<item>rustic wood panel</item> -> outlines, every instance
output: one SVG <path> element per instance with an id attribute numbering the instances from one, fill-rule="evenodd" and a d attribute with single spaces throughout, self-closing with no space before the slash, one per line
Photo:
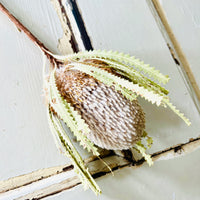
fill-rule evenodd
<path id="1" fill-rule="evenodd" d="M 170 54 L 159 30 L 148 8 L 147 4 L 143 1 L 126 0 L 126 5 L 120 1 L 96 1 L 92 0 L 84 4 L 85 1 L 79 0 L 78 3 L 84 18 L 87 29 L 92 41 L 94 48 L 109 49 L 122 51 L 133 54 L 142 59 L 147 63 L 158 66 L 162 72 L 170 75 L 172 79 L 168 87 L 172 92 L 171 96 L 173 100 L 191 119 L 193 125 L 189 128 L 171 112 L 151 106 L 142 101 L 147 115 L 147 131 L 154 136 L 155 145 L 150 152 L 158 151 L 177 143 L 186 142 L 189 138 L 199 136 L 199 115 L 185 86 Z M 3 81 L 6 83 L 3 92 L 12 91 L 1 103 L 1 108 L 4 109 L 1 116 L 7 126 L 3 129 L 4 139 L 0 140 L 3 157 L 0 155 L 5 161 L 0 168 L 3 169 L 4 178 L 29 172 L 41 168 L 65 163 L 65 159 L 57 153 L 51 136 L 48 130 L 41 94 L 41 69 L 35 66 L 41 66 L 42 60 L 40 52 L 23 34 L 18 32 L 8 20 L 1 13 L 0 15 L 4 22 L 0 33 L 3 38 L 8 38 L 8 41 L 1 41 L 3 46 L 7 46 L 1 54 L 3 58 L 1 66 L 10 66 L 5 69 L 3 67 Z M 138 171 L 128 169 L 115 173 L 115 177 L 110 176 L 102 178 L 98 181 L 105 194 L 98 199 L 127 199 L 135 197 L 145 199 L 144 195 L 148 194 L 150 198 L 155 199 L 157 194 L 163 197 L 175 199 L 184 197 L 181 190 L 188 187 L 188 182 L 193 181 L 196 186 L 200 177 L 196 176 L 191 180 L 191 173 L 199 170 L 198 151 L 182 160 L 174 161 L 165 161 L 161 162 L 150 169 L 145 166 Z M 62 31 L 57 20 L 57 18 L 48 1 L 29 1 L 28 3 L 24 0 L 13 1 L 12 7 L 6 0 L 5 2 L 17 15 L 17 8 L 24 23 L 54 52 L 58 51 L 56 47 L 58 36 L 60 37 Z M 70 193 L 52 197 L 49 199 L 63 199 L 70 198 L 85 199 L 94 197 L 91 191 L 83 192 L 82 186 Z M 189 187 L 187 198 L 197 199 L 199 192 L 197 187 Z M 5 102 L 11 102 L 16 99 L 19 106 L 14 111 L 13 107 L 4 108 Z M 20 77 L 20 83 L 25 87 L 18 89 L 15 88 L 17 84 L 10 85 L 10 82 L 14 82 L 16 77 Z M 17 125 L 22 122 L 26 122 L 25 130 L 22 132 Z M 164 192 L 157 192 L 155 185 L 162 185 Z M 185 171 L 179 170 L 184 165 L 187 173 L 182 180 L 182 176 Z M 52 32 L 51 31 L 54 26 L 58 29 L 59 35 Z M 4 78 L 14 70 L 15 74 L 7 79 Z M 23 109 L 22 117 L 15 112 Z M 47 6 L 49 14 L 42 13 Z M 30 11 L 30 18 L 25 14 Z M 9 141 L 11 136 L 13 136 L 13 142 Z M 149 187 L 154 180 L 154 184 L 150 189 Z M 24 52 L 26 52 L 26 58 L 24 61 Z M 8 59 L 9 52 L 12 59 Z M 32 104 L 31 109 L 27 101 Z M 48 15 L 53 16 L 49 20 Z M 31 74 L 27 75 L 27 69 Z M 11 36 L 5 35 L 10 32 Z M 9 121 L 16 121 L 14 124 Z M 162 178 L 165 172 L 164 181 Z M 181 187 L 174 187 L 181 184 Z M 12 154 L 12 158 L 7 156 Z M 193 167 L 192 162 L 197 167 Z M 9 169 L 4 169 L 6 165 Z M 171 181 L 175 184 L 170 185 Z M 13 41 L 17 43 L 14 46 Z M 41 6 L 41 10 L 37 8 Z M 160 175 L 158 178 L 158 171 Z"/>
<path id="2" fill-rule="evenodd" d="M 126 168 L 115 172 L 113 176 L 109 175 L 98 179 L 98 183 L 103 190 L 103 194 L 99 197 L 95 198 L 94 194 L 90 191 L 84 191 L 81 186 L 77 186 L 74 190 L 70 190 L 67 192 L 63 192 L 54 196 L 45 198 L 48 200 L 64 200 L 83 199 L 113 200 L 133 200 L 131 199 L 144 200 L 148 199 L 155 200 L 159 199 L 166 200 L 174 200 L 178 199 L 185 200 L 191 199 L 195 200 L 199 200 L 200 193 L 199 186 L 199 173 L 200 168 L 199 161 L 199 151 L 195 152 L 180 158 L 164 161 L 156 162 L 154 166 L 150 168 L 146 165 L 142 167 L 135 170 L 131 168 Z"/>
<path id="3" fill-rule="evenodd" d="M 68 159 L 58 153 L 51 134 L 49 130 L 46 115 L 43 92 L 42 91 L 42 53 L 25 35 L 16 28 L 2 12 L 0 12 L 0 73 L 1 92 L 0 107 L 0 156 L 1 160 L 0 165 L 0 179 L 3 180 L 15 176 L 34 171 L 34 170 L 62 164 L 66 163 Z M 57 39 L 62 35 L 62 30 L 55 12 L 49 1 L 24 1 L 1 1 L 26 25 L 51 49 L 56 52 Z"/>
<path id="4" fill-rule="evenodd" d="M 160 2 L 170 25 L 185 54 L 193 72 L 199 87 L 200 87 L 200 58 L 199 54 L 200 50 L 200 14 L 199 12 L 200 8 L 200 4 L 198 0 L 175 0 L 177 1 L 169 0 L 160 0 Z"/>
<path id="5" fill-rule="evenodd" d="M 65 190 L 70 191 L 76 187 L 80 184 L 80 180 L 75 176 L 73 172 L 72 165 L 55 167 L 39 170 L 29 174 L 17 177 L 12 178 L 3 182 L 0 182 L 1 193 L 2 190 L 7 190 L 11 185 L 17 189 L 0 194 L 0 199 L 11 199 L 15 198 L 20 199 L 42 199 L 45 197 L 49 197 Z M 172 157 L 176 157 L 184 156 L 192 152 L 200 147 L 200 137 L 195 140 L 191 141 L 185 144 L 181 144 L 168 149 L 163 152 L 157 152 L 152 155 L 154 162 L 157 161 L 167 160 Z M 127 160 L 121 157 L 114 155 L 108 155 L 104 160 L 112 169 L 115 175 L 115 171 L 123 168 L 132 165 L 132 170 L 136 169 L 140 167 L 144 164 L 144 160 L 139 160 L 134 164 Z M 108 168 L 101 161 L 97 159 L 92 161 L 88 165 L 90 172 L 96 177 L 101 177 L 106 175 L 110 173 Z M 24 185 L 24 187 L 18 188 L 20 184 L 22 185 L 26 183 L 28 184 L 32 181 L 32 185 Z M 198 188 L 194 188 L 193 191 L 198 190 Z M 155 182 L 151 184 L 155 184 L 157 180 L 155 178 Z M 122 186 L 122 193 L 124 189 Z M 171 178 L 171 174 L 168 176 Z M 183 186 L 186 186 L 184 182 Z"/>

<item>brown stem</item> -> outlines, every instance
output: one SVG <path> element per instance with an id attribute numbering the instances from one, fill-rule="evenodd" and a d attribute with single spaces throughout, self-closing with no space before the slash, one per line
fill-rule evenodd
<path id="1" fill-rule="evenodd" d="M 36 38 L 24 25 L 15 17 L 1 4 L 3 3 L 0 3 L 0 10 L 7 15 L 10 20 L 14 23 L 19 30 L 21 30 L 27 35 L 29 39 L 35 43 L 44 53 L 50 61 L 54 60 L 54 59 L 50 54 L 49 56 L 48 51 L 51 51 L 46 47 L 45 46 L 45 45 Z"/>

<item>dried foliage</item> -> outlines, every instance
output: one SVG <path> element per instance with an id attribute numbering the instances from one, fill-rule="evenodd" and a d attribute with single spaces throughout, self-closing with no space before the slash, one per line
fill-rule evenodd
<path id="1" fill-rule="evenodd" d="M 153 142 L 152 138 L 148 136 L 144 130 L 145 126 L 144 114 L 137 100 L 138 95 L 153 104 L 155 103 L 158 106 L 167 106 L 185 121 L 188 126 L 191 122 L 178 110 L 172 104 L 167 96 L 168 92 L 161 84 L 165 84 L 169 81 L 169 77 L 162 74 L 153 68 L 132 56 L 121 53 L 109 51 L 93 50 L 95 51 L 87 51 L 65 56 L 54 55 L 49 52 L 61 65 L 56 65 L 50 70 L 48 78 L 45 78 L 45 87 L 47 91 L 48 105 L 48 112 L 49 123 L 57 145 L 59 149 L 66 153 L 71 159 L 75 167 L 75 169 L 85 187 L 89 187 L 97 194 L 101 193 L 100 189 L 93 179 L 85 165 L 83 160 L 67 134 L 64 130 L 61 120 L 67 125 L 83 147 L 96 156 L 99 156 L 98 150 L 96 146 L 112 149 L 124 149 L 132 147 L 143 155 L 150 167 L 153 163 L 151 156 L 145 153 L 146 149 L 151 147 Z M 96 108 L 94 118 L 89 118 L 89 111 L 82 106 L 85 101 L 89 104 L 100 101 L 103 98 L 112 98 L 113 106 L 106 107 L 106 103 L 103 108 L 110 112 L 104 112 L 101 108 Z M 129 103 L 128 111 L 122 111 L 121 115 L 126 115 L 130 110 L 130 106 L 134 107 L 133 114 L 128 120 L 126 116 L 121 121 L 112 117 L 107 122 L 104 119 L 99 121 L 96 127 L 92 127 L 96 117 L 109 119 L 108 113 L 112 115 L 117 115 L 117 109 L 123 109 L 123 101 Z M 92 86 L 94 92 L 88 97 L 82 97 L 83 91 L 91 89 Z M 106 89 L 113 93 L 113 97 L 106 97 Z M 102 127 L 108 127 L 109 133 L 101 131 Z M 146 148 L 143 142 L 142 138 L 146 138 Z M 78 77 L 71 78 L 71 74 Z M 72 83 L 77 80 L 78 83 L 74 84 Z M 91 84 L 88 86 L 88 81 Z M 116 125 L 113 129 L 113 124 Z"/>

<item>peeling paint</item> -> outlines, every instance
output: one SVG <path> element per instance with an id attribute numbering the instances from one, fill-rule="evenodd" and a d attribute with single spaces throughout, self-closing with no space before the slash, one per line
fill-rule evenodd
<path id="1" fill-rule="evenodd" d="M 53 5 L 55 9 L 60 20 L 61 25 L 63 30 L 63 34 L 62 39 L 61 37 L 58 41 L 58 45 L 57 45 L 60 52 L 65 55 L 68 54 L 72 54 L 74 51 L 72 47 L 72 44 L 70 42 L 72 36 L 71 31 L 70 31 L 66 21 L 65 17 L 64 17 L 62 12 L 58 1 L 56 0 L 51 0 L 51 2 Z"/>

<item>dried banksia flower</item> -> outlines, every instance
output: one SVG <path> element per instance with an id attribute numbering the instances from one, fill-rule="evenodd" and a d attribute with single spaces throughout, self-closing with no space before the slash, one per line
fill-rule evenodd
<path id="1" fill-rule="evenodd" d="M 61 94 L 64 99 L 71 104 L 74 108 L 81 116 L 84 119 L 90 130 L 91 131 L 87 134 L 87 138 L 96 145 L 102 148 L 109 149 L 117 150 L 128 149 L 132 147 L 136 141 L 140 140 L 141 136 L 143 135 L 143 131 L 145 127 L 145 120 L 144 113 L 141 107 L 136 99 L 131 101 L 125 97 L 119 92 L 115 90 L 114 86 L 109 87 L 103 83 L 89 75 L 83 72 L 77 70 L 69 69 L 67 65 L 56 70 L 56 81 L 57 87 Z M 83 60 L 82 63 L 91 65 L 91 66 L 103 68 L 105 70 L 109 70 L 109 68 L 106 68 L 106 63 L 99 62 L 98 60 Z M 70 69 L 73 65 L 73 61 L 70 65 Z"/>
<path id="2" fill-rule="evenodd" d="M 158 106 L 168 106 L 190 126 L 189 120 L 170 103 L 167 90 L 157 83 L 152 80 L 153 79 L 160 83 L 166 84 L 169 80 L 168 76 L 165 76 L 158 71 L 135 58 L 118 52 L 94 50 L 95 51 L 83 52 L 66 56 L 57 56 L 49 53 L 58 61 L 59 65 L 55 63 L 53 69 L 49 71 L 49 76 L 45 82 L 48 100 L 48 110 L 49 122 L 57 145 L 62 148 L 71 159 L 74 165 L 76 171 L 84 185 L 90 187 L 97 195 L 101 192 L 98 186 L 86 168 L 81 157 L 63 128 L 61 121 L 65 122 L 82 146 L 95 155 L 99 156 L 98 150 L 96 146 L 107 149 L 119 150 L 133 148 L 137 149 L 147 161 L 149 165 L 153 164 L 150 156 L 145 153 L 146 148 L 142 142 L 142 138 L 146 138 L 148 148 L 152 143 L 152 139 L 145 133 L 145 115 L 140 105 L 137 100 L 138 95 L 139 96 Z"/>

